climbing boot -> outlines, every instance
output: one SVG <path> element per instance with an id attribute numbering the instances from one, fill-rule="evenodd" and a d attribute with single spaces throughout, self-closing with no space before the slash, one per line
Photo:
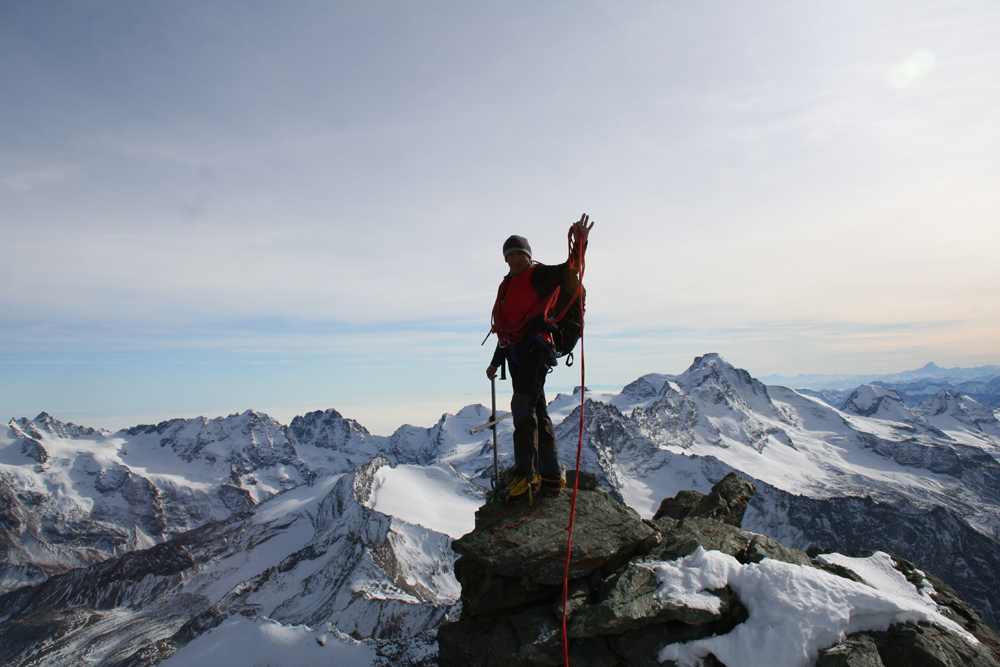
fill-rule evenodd
<path id="1" fill-rule="evenodd" d="M 543 459 L 542 473 L 541 478 L 541 490 L 547 494 L 552 495 L 558 495 L 566 484 L 566 468 L 564 464 L 556 458 L 555 453 L 548 455 L 552 459 L 548 461 Z M 554 470 L 558 472 L 545 473 Z"/>
<path id="2" fill-rule="evenodd" d="M 526 498 L 530 501 L 532 496 L 538 493 L 541 484 L 541 480 L 540 476 L 535 476 L 529 480 L 527 477 L 517 476 L 512 479 L 508 484 L 499 490 L 498 498 L 501 502 L 510 503 L 517 502 Z"/>
<path id="3" fill-rule="evenodd" d="M 542 475 L 540 478 L 540 482 L 541 490 L 549 494 L 558 495 L 566 484 L 566 478 L 564 472 L 559 477 Z"/>

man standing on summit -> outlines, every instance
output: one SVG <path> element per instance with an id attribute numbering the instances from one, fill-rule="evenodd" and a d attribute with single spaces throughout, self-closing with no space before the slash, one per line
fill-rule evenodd
<path id="1" fill-rule="evenodd" d="M 562 264 L 550 266 L 533 261 L 530 245 L 524 237 L 513 235 L 503 245 L 504 258 L 510 269 L 499 288 L 493 311 L 492 333 L 498 333 L 498 345 L 486 373 L 492 381 L 503 362 L 508 364 L 513 387 L 511 410 L 514 427 L 514 469 L 508 483 L 497 491 L 500 501 L 511 502 L 533 495 L 541 488 L 557 494 L 566 483 L 560 467 L 554 428 L 547 411 L 544 384 L 549 369 L 556 364 L 553 335 L 558 326 L 549 319 L 559 290 L 568 297 L 578 293 L 580 264 L 592 224 L 586 214 L 570 227 L 571 246 L 568 260 Z"/>

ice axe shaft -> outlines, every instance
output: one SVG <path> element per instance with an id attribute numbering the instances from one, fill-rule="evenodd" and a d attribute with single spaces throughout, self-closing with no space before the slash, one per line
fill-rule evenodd
<path id="1" fill-rule="evenodd" d="M 498 457 L 498 449 L 496 427 L 498 422 L 496 408 L 496 399 L 495 378 L 491 378 L 492 417 L 492 422 L 493 456 L 494 460 L 493 483 L 494 490 L 500 483 L 500 477 Z"/>
<path id="2" fill-rule="evenodd" d="M 470 430 L 470 434 L 475 434 L 489 427 L 492 431 L 493 447 L 493 474 L 491 480 L 491 486 L 495 489 L 499 483 L 500 479 L 498 449 L 496 426 L 501 421 L 512 414 L 507 412 L 498 418 L 496 407 L 496 379 L 494 374 L 491 378 L 491 394 L 492 404 L 491 419 L 486 423 L 476 428 Z M 506 379 L 506 365 L 505 360 L 500 365 L 501 379 Z"/>
<path id="3" fill-rule="evenodd" d="M 488 428 L 492 428 L 500 422 L 509 417 L 510 417 L 511 413 L 505 413 L 497 417 L 495 410 L 495 404 L 494 406 L 493 416 L 488 422 L 471 430 L 469 434 L 475 434 Z"/>

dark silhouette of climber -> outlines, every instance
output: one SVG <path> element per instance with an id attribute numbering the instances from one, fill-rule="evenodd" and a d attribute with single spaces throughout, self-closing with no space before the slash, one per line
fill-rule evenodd
<path id="1" fill-rule="evenodd" d="M 498 491 L 498 497 L 507 503 L 530 497 L 541 489 L 558 494 L 565 484 L 565 476 L 561 471 L 554 428 L 547 411 L 544 384 L 549 369 L 557 363 L 552 336 L 558 325 L 546 320 L 545 312 L 557 287 L 567 294 L 575 294 L 579 286 L 578 277 L 580 260 L 593 224 L 585 214 L 571 227 L 571 236 L 577 245 L 565 263 L 550 266 L 533 261 L 531 249 L 526 238 L 513 234 L 503 245 L 504 258 L 510 269 L 500 285 L 493 313 L 493 332 L 498 334 L 498 344 L 486 373 L 492 380 L 503 362 L 510 369 L 513 391 L 511 409 L 514 428 L 514 465 L 512 477 Z"/>

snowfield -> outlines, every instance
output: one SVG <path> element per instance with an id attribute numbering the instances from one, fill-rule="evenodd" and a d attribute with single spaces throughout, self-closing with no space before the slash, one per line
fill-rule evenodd
<path id="1" fill-rule="evenodd" d="M 160 664 L 164 667 L 269 667 L 328 667 L 333 664 L 342 667 L 370 667 L 377 657 L 375 651 L 365 643 L 355 640 L 333 628 L 314 630 L 306 626 L 283 625 L 262 616 L 252 620 L 238 616 L 229 619 L 192 643 L 182 648 Z"/>
<path id="2" fill-rule="evenodd" d="M 467 486 L 452 470 L 445 466 L 427 466 L 400 465 L 393 468 L 385 466 L 376 473 L 370 501 L 367 505 L 372 509 L 456 538 L 472 531 L 475 525 L 474 514 L 483 502 L 482 496 L 463 493 Z"/>

